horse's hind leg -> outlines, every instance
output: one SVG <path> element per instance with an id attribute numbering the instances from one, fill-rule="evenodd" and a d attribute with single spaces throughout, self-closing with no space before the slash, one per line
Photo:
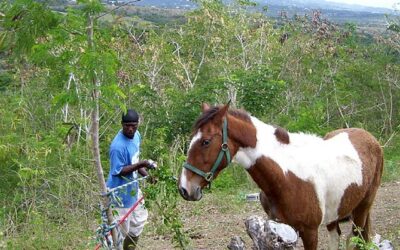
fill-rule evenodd
<path id="1" fill-rule="evenodd" d="M 352 232 L 349 236 L 347 240 L 347 248 L 349 249 L 354 249 L 352 248 L 348 248 L 351 246 L 350 242 L 350 238 L 353 236 L 360 237 L 367 242 L 369 241 L 370 229 L 370 210 L 372 206 L 372 201 L 365 201 L 360 204 L 352 213 L 353 217 L 353 221 Z"/>
<path id="2" fill-rule="evenodd" d="M 304 248 L 306 250 L 317 250 L 318 240 L 318 229 L 306 229 L 304 230 L 299 232 L 303 242 Z"/>
<path id="3" fill-rule="evenodd" d="M 369 242 L 370 230 L 371 230 L 370 211 L 372 207 L 379 185 L 381 177 L 382 163 L 378 163 L 381 164 L 380 171 L 377 172 L 374 180 L 372 184 L 373 188 L 367 193 L 365 197 L 357 207 L 352 211 L 353 223 L 353 235 L 360 237 L 366 242 Z M 349 241 L 351 236 L 349 234 L 349 238 L 347 240 L 347 247 L 349 247 Z"/>

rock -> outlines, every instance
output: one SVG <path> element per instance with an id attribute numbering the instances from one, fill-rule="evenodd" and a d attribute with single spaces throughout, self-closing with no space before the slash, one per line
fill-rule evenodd
<path id="1" fill-rule="evenodd" d="M 385 240 L 381 241 L 381 235 L 377 234 L 373 237 L 372 241 L 374 244 L 378 246 L 379 250 L 394 250 L 394 246 L 393 245 L 389 240 Z"/>
<path id="2" fill-rule="evenodd" d="M 227 247 L 229 248 L 227 249 L 234 250 L 244 250 L 245 248 L 245 244 L 243 240 L 239 236 L 235 236 L 231 238 L 231 242 L 230 243 Z"/>
<path id="3" fill-rule="evenodd" d="M 383 240 L 382 242 L 378 244 L 378 246 L 379 250 L 394 250 L 394 246 L 393 245 L 389 240 Z"/>

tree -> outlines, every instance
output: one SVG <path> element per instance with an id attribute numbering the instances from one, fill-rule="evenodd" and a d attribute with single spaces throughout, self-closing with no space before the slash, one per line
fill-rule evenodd
<path id="1" fill-rule="evenodd" d="M 122 93 L 118 91 L 109 91 L 118 87 L 115 83 L 116 67 L 116 59 L 111 51 L 106 49 L 110 40 L 98 32 L 98 18 L 104 8 L 100 1 L 81 1 L 80 9 L 71 9 L 64 15 L 56 14 L 44 4 L 28 0 L 18 0 L 7 10 L 4 27 L 7 33 L 7 44 L 10 51 L 20 61 L 16 62 L 24 66 L 24 60 L 28 60 L 42 72 L 49 72 L 52 76 L 49 83 L 57 86 L 61 82 L 74 80 L 77 91 L 70 91 L 69 87 L 54 98 L 59 105 L 80 104 L 80 110 L 90 114 L 91 120 L 89 124 L 90 143 L 92 150 L 93 162 L 96 168 L 101 193 L 105 194 L 107 192 L 100 155 L 99 136 L 99 97 L 109 100 L 111 106 L 121 104 L 118 98 L 114 98 L 114 93 Z M 110 225 L 113 221 L 111 210 L 107 209 L 108 221 Z M 105 208 L 109 208 L 109 201 L 106 195 L 102 203 Z M 115 230 L 113 236 L 114 244 L 118 243 Z M 24 82 L 22 80 L 21 93 L 23 93 Z M 67 108 L 63 112 L 70 112 Z"/>

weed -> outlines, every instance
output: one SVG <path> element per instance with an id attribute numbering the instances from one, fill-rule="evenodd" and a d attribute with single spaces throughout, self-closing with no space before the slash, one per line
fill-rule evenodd
<path id="1" fill-rule="evenodd" d="M 353 222 L 354 231 L 358 233 L 358 235 L 356 236 L 351 237 L 350 242 L 351 242 L 350 244 L 356 247 L 361 250 L 379 250 L 379 247 L 374 243 L 370 241 L 367 242 L 362 236 L 361 234 L 362 230 L 361 228 L 354 225 L 354 223 Z"/>

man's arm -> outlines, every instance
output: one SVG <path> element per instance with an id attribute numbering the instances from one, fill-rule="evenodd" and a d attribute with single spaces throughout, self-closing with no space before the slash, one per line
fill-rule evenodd
<path id="1" fill-rule="evenodd" d="M 151 167 L 151 163 L 149 161 L 145 160 L 144 161 L 140 161 L 137 163 L 123 167 L 120 173 L 120 175 L 126 175 L 131 173 L 134 171 L 138 170 L 139 172 L 142 176 L 147 176 L 142 174 L 146 173 L 147 175 L 147 171 L 144 169 Z"/>

